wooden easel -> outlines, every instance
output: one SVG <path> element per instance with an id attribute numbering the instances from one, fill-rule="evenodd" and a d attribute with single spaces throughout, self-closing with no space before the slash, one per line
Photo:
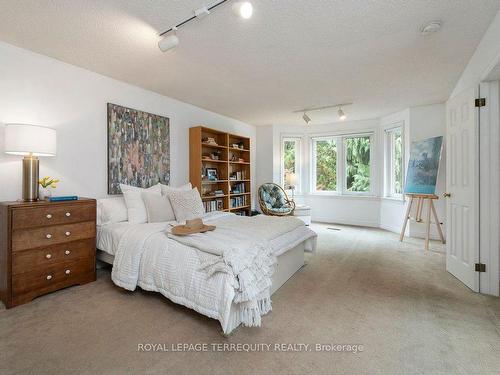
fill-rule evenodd
<path id="1" fill-rule="evenodd" d="M 436 224 L 441 241 L 444 245 L 445 241 L 441 226 L 442 224 L 439 220 L 434 206 L 433 201 L 438 199 L 438 196 L 434 195 L 418 194 L 406 194 L 410 199 L 406 212 L 403 225 L 400 236 L 400 241 L 402 242 L 404 238 L 405 231 L 409 220 L 414 220 L 419 223 L 423 223 L 422 214 L 423 208 L 427 199 L 428 203 L 428 206 L 426 218 L 426 227 L 425 250 L 429 250 L 430 229 L 431 219 L 431 212 L 434 219 L 434 224 Z M 417 204 L 415 216 L 413 219 L 411 216 L 411 209 L 416 198 Z"/>

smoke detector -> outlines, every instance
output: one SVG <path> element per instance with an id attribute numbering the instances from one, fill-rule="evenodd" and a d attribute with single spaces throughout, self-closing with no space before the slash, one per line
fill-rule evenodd
<path id="1" fill-rule="evenodd" d="M 440 21 L 432 21 L 422 26 L 422 27 L 420 31 L 421 33 L 421 35 L 426 36 L 437 32 L 441 29 L 442 25 L 442 22 Z"/>

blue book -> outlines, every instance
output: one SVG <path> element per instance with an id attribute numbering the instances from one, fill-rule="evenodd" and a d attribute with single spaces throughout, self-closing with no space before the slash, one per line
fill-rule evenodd
<path id="1" fill-rule="evenodd" d="M 57 197 L 53 197 L 49 198 L 49 201 L 52 202 L 71 201 L 74 200 L 78 200 L 78 196 L 55 196 Z"/>

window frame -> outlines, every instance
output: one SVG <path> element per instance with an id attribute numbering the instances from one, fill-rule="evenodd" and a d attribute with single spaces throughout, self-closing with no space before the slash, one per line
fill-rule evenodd
<path id="1" fill-rule="evenodd" d="M 374 197 L 377 190 L 378 179 L 375 175 L 376 169 L 375 170 L 376 163 L 374 159 L 376 156 L 376 143 L 377 139 L 375 130 L 369 129 L 363 131 L 348 133 L 350 132 L 326 133 L 318 134 L 309 136 L 310 142 L 310 174 L 309 178 L 310 182 L 310 194 L 315 195 L 324 195 L 347 196 Z M 370 190 L 365 192 L 355 192 L 347 190 L 346 165 L 346 160 L 347 154 L 345 148 L 345 138 L 370 137 Z M 316 191 L 316 151 L 315 142 L 319 140 L 329 140 L 336 139 L 337 159 L 337 189 L 329 191 Z"/>
<path id="2" fill-rule="evenodd" d="M 370 132 L 371 133 L 358 133 L 343 135 L 342 138 L 342 195 L 355 196 L 374 196 L 374 183 L 376 180 L 374 177 L 374 162 L 373 158 L 375 154 L 374 149 L 375 140 L 374 133 Z M 370 189 L 367 191 L 349 191 L 347 188 L 347 173 L 346 169 L 347 165 L 347 160 L 346 139 L 351 138 L 359 138 L 362 137 L 368 137 L 370 140 L 370 163 L 369 167 L 370 173 Z"/>
<path id="3" fill-rule="evenodd" d="M 385 176 L 384 183 L 385 181 L 384 196 L 391 199 L 404 200 L 405 171 L 405 144 L 404 123 L 398 123 L 384 129 L 384 138 Z M 398 132 L 401 134 L 401 159 L 402 193 L 395 193 L 395 173 L 393 159 L 394 153 L 394 149 L 393 145 L 394 141 L 394 134 Z"/>
<path id="4" fill-rule="evenodd" d="M 301 187 L 302 179 L 301 163 L 302 145 L 302 137 L 295 135 L 284 135 L 281 137 L 280 152 L 280 183 L 284 190 L 286 190 L 287 186 L 285 186 L 285 179 L 284 156 L 284 148 L 285 142 L 294 141 L 296 146 L 295 163 L 295 172 L 297 176 L 297 183 L 294 189 L 294 194 L 300 194 L 302 191 Z"/>
<path id="5" fill-rule="evenodd" d="M 310 137 L 311 141 L 311 177 L 310 181 L 311 183 L 310 190 L 312 194 L 323 195 L 340 195 L 341 190 L 339 189 L 340 181 L 340 170 L 339 145 L 340 137 L 335 135 L 330 136 L 320 136 Z M 336 169 L 336 179 L 337 181 L 335 190 L 316 190 L 317 183 L 316 178 L 316 143 L 319 141 L 324 141 L 327 140 L 334 140 L 336 144 L 336 158 L 337 162 Z"/>

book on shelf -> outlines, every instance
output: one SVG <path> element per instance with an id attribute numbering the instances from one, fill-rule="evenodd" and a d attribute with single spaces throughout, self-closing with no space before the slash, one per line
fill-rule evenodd
<path id="1" fill-rule="evenodd" d="M 247 201 L 248 201 L 247 196 L 240 196 L 236 197 L 232 197 L 230 200 L 230 207 L 233 208 L 237 208 L 242 206 L 246 206 L 248 204 Z"/>
<path id="2" fill-rule="evenodd" d="M 230 176 L 230 180 L 243 180 L 247 179 L 247 175 L 246 171 L 235 171 L 237 172 L 232 172 Z"/>
<path id="3" fill-rule="evenodd" d="M 219 199 L 214 199 L 216 200 L 207 201 L 203 202 L 205 210 L 205 212 L 220 211 L 222 211 L 224 208 L 223 200 Z"/>
<path id="4" fill-rule="evenodd" d="M 245 185 L 245 183 L 236 183 L 232 186 L 231 193 L 232 194 L 241 194 L 246 192 Z"/>

